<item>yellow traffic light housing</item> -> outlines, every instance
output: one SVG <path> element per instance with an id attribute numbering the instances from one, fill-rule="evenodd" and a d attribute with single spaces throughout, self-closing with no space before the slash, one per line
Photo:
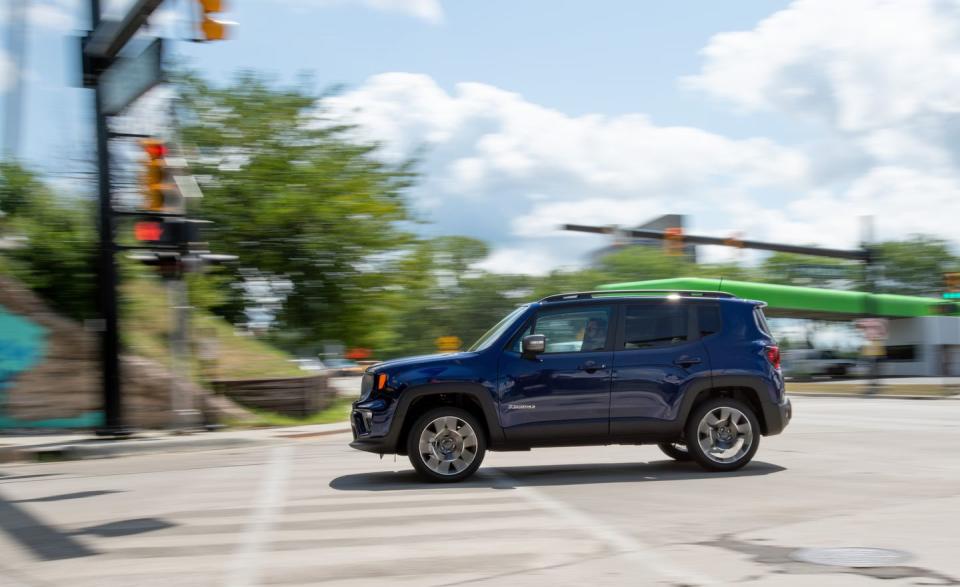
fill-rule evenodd
<path id="1" fill-rule="evenodd" d="M 232 23 L 211 17 L 211 14 L 217 14 L 223 12 L 224 8 L 224 3 L 220 0 L 197 0 L 200 5 L 201 11 L 200 29 L 204 40 L 210 41 L 227 39 L 227 30 L 232 26 Z"/>
<path id="2" fill-rule="evenodd" d="M 171 203 L 167 201 L 174 188 L 173 184 L 169 182 L 169 175 L 166 163 L 167 148 L 163 141 L 156 139 L 145 139 L 140 142 L 146 156 L 141 178 L 142 192 L 144 199 L 144 209 L 154 212 L 162 212 L 167 211 Z"/>

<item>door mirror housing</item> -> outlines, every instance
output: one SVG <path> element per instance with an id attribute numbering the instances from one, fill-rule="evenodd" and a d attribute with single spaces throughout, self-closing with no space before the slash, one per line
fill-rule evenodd
<path id="1" fill-rule="evenodd" d="M 533 358 L 545 351 L 546 343 L 546 336 L 542 334 L 532 334 L 523 337 L 521 344 L 522 354 L 525 358 Z"/>

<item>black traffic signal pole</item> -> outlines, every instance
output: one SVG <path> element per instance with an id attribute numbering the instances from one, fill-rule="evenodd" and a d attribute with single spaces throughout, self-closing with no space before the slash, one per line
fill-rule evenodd
<path id="1" fill-rule="evenodd" d="M 95 85 L 95 114 L 97 135 L 99 243 L 97 268 L 99 309 L 103 324 L 100 343 L 102 370 L 102 386 L 104 419 L 103 426 L 95 432 L 104 436 L 121 436 L 129 434 L 123 425 L 120 385 L 117 292 L 118 280 L 114 254 L 115 226 L 112 211 L 112 196 L 109 157 L 109 136 L 106 117 L 103 111 L 103 91 L 98 79 Z M 91 0 L 91 19 L 93 31 L 100 25 L 100 0 Z"/>
<path id="2" fill-rule="evenodd" d="M 115 258 L 115 227 L 112 200 L 109 148 L 110 135 L 104 110 L 105 97 L 100 75 L 113 61 L 123 47 L 146 21 L 152 12 L 161 4 L 162 0 L 137 0 L 121 21 L 104 21 L 101 17 L 100 0 L 90 0 L 91 30 L 83 45 L 85 86 L 95 89 L 95 116 L 98 165 L 98 222 L 99 240 L 97 266 L 98 305 L 103 324 L 101 336 L 102 387 L 104 418 L 103 426 L 95 432 L 104 436 L 126 436 L 130 431 L 124 426 L 119 363 L 119 341 L 117 296 L 118 276 Z"/>

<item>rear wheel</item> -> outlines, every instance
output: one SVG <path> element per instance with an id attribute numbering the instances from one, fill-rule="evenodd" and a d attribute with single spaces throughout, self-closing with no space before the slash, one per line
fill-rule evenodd
<path id="1" fill-rule="evenodd" d="M 674 442 L 662 442 L 658 444 L 658 446 L 662 452 L 674 460 L 684 462 L 692 459 L 688 450 L 685 442 L 681 441 L 676 441 Z"/>
<path id="2" fill-rule="evenodd" d="M 452 407 L 441 407 L 430 410 L 419 417 L 412 427 L 407 438 L 407 454 L 416 471 L 427 480 L 435 482 L 456 482 L 467 478 L 479 468 L 486 450 L 486 441 L 482 427 L 475 417 L 463 409 Z"/>
<path id="3" fill-rule="evenodd" d="M 745 466 L 753 457 L 759 447 L 760 433 L 759 423 L 752 409 L 744 403 L 731 398 L 716 398 L 707 401 L 692 412 L 686 424 L 686 444 L 690 455 L 704 468 L 713 471 L 733 471 Z"/>

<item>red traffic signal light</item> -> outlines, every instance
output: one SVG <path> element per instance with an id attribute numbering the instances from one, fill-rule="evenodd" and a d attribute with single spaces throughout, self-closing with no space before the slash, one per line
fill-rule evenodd
<path id="1" fill-rule="evenodd" d="M 164 231 L 162 222 L 150 221 L 141 221 L 134 224 L 134 235 L 136 239 L 141 242 L 157 242 L 161 241 Z"/>
<path id="2" fill-rule="evenodd" d="M 144 141 L 143 146 L 145 151 L 150 159 L 164 158 L 167 154 L 167 148 L 164 143 L 157 141 L 149 140 L 151 141 Z"/>

